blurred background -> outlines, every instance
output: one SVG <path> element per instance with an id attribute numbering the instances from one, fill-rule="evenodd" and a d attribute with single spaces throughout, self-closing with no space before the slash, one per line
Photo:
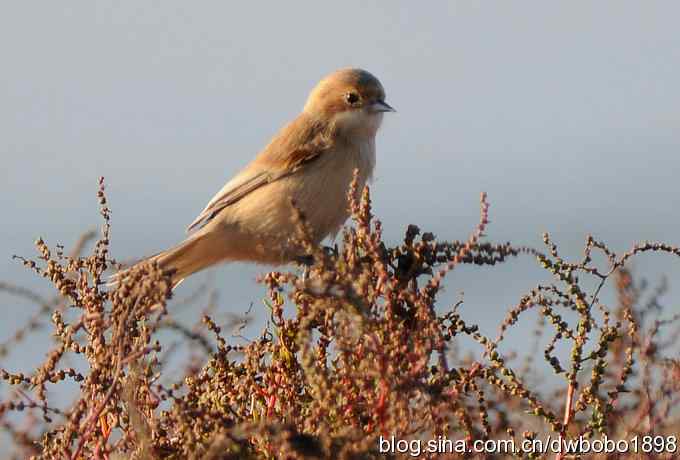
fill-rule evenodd
<path id="1" fill-rule="evenodd" d="M 566 258 L 579 259 L 588 232 L 622 252 L 636 241 L 649 239 L 680 245 L 680 154 L 680 3 L 621 1 L 437 2 L 414 8 L 412 2 L 114 2 L 5 2 L 0 21 L 0 211 L 0 279 L 50 296 L 50 285 L 10 259 L 13 254 L 33 257 L 36 237 L 71 248 L 81 233 L 100 224 L 96 196 L 98 176 L 105 176 L 113 226 L 112 255 L 122 261 L 152 254 L 182 240 L 186 227 L 218 189 L 268 142 L 274 133 L 301 110 L 310 89 L 326 74 L 345 65 L 365 68 L 380 78 L 397 113 L 388 115 L 379 134 L 377 168 L 372 189 L 375 214 L 384 222 L 386 242 L 397 245 L 411 222 L 443 239 L 465 239 L 478 221 L 480 192 L 487 191 L 492 208 L 488 239 L 542 247 L 541 234 L 548 230 Z M 492 268 L 462 267 L 449 275 L 442 309 L 464 296 L 463 316 L 493 336 L 505 313 L 530 288 L 549 279 L 532 258 L 523 257 Z M 234 264 L 199 274 L 178 288 L 176 305 L 206 282 L 217 288 L 220 315 L 244 313 L 252 303 L 251 324 L 243 333 L 254 338 L 266 323 L 265 289 L 255 281 L 268 267 Z M 670 291 L 663 297 L 671 314 L 680 311 L 680 260 L 663 255 L 636 258 L 632 268 L 655 285 L 667 276 Z M 0 361 L 0 368 L 27 372 L 43 359 L 50 337 L 44 328 Z M 0 291 L 0 342 L 4 341 L 39 308 Z M 534 325 L 527 319 L 516 328 L 509 342 L 526 351 Z M 174 317 L 192 324 L 201 310 L 171 307 Z"/>

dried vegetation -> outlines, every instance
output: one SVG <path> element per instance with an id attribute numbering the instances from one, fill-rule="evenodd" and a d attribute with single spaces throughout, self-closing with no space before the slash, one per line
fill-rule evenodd
<path id="1" fill-rule="evenodd" d="M 19 258 L 27 268 L 50 281 L 57 292 L 53 300 L 44 300 L 29 290 L 4 284 L 1 289 L 32 300 L 40 309 L 27 325 L 0 346 L 0 358 L 30 345 L 32 337 L 43 329 L 49 316 L 55 343 L 40 366 L 29 374 L 0 368 L 0 426 L 13 441 L 11 458 L 261 459 L 331 458 L 344 459 L 384 458 L 378 447 L 380 436 L 409 440 L 464 439 L 469 444 L 481 439 L 531 439 L 546 436 L 629 439 L 636 435 L 670 436 L 679 434 L 680 362 L 677 358 L 680 315 L 663 309 L 659 300 L 665 287 L 653 290 L 633 278 L 626 264 L 637 254 L 654 251 L 679 256 L 680 249 L 660 243 L 642 243 L 619 255 L 590 236 L 578 261 L 565 260 L 547 234 L 543 250 L 484 241 L 490 207 L 482 194 L 480 222 L 466 241 L 441 241 L 411 224 L 401 244 L 389 248 L 382 239 L 380 222 L 372 216 L 368 189 L 348 192 L 352 221 L 334 251 L 309 245 L 304 217 L 291 205 L 301 241 L 313 261 L 304 278 L 294 270 L 269 272 L 261 280 L 267 289 L 268 326 L 259 337 L 237 342 L 205 310 L 198 328 L 173 321 L 166 308 L 172 293 L 168 275 L 150 264 L 135 270 L 116 287 L 106 287 L 106 272 L 117 265 L 109 256 L 110 214 L 101 181 L 99 196 L 104 224 L 90 256 L 79 255 L 92 235 L 87 235 L 70 256 L 39 239 L 37 260 Z M 437 304 L 445 276 L 461 265 L 497 265 L 515 257 L 531 257 L 553 276 L 553 283 L 533 287 L 508 310 L 495 337 L 485 336 L 467 319 L 462 301 L 452 306 Z M 536 349 L 522 361 L 504 342 L 507 331 L 530 313 L 540 320 L 534 333 Z M 159 340 L 159 330 L 166 328 L 194 349 L 184 375 L 173 384 L 164 379 L 173 345 Z M 48 390 L 68 382 L 78 389 L 73 402 L 48 398 Z M 580 458 L 677 458 L 680 451 L 610 456 L 584 455 Z M 541 353 L 551 372 L 552 385 L 536 385 Z M 616 291 L 616 304 L 604 305 L 599 299 L 603 288 Z M 533 458 L 579 458 L 575 455 L 533 454 Z M 477 356 L 461 352 L 464 343 L 476 344 Z M 430 458 L 473 458 L 469 455 L 439 453 Z M 510 458 L 514 455 L 486 453 L 475 458 Z M 599 268 L 592 260 L 597 252 L 608 264 Z"/>

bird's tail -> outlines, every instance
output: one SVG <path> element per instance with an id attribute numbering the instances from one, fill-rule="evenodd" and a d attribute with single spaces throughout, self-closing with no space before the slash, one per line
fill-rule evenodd
<path id="1" fill-rule="evenodd" d="M 217 236 L 212 232 L 196 234 L 174 247 L 144 259 L 112 276 L 110 284 L 114 285 L 124 279 L 133 270 L 143 264 L 157 263 L 159 268 L 170 273 L 173 285 L 173 289 L 183 281 L 188 276 L 221 261 L 224 257 L 219 244 L 216 240 Z"/>

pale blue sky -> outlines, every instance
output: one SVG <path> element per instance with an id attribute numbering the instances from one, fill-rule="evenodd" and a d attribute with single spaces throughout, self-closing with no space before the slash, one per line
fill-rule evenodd
<path id="1" fill-rule="evenodd" d="M 465 239 L 478 220 L 478 193 L 488 191 L 491 204 L 490 239 L 539 246 L 543 231 L 550 231 L 566 256 L 578 257 L 588 231 L 621 250 L 637 239 L 657 239 L 680 245 L 679 188 L 680 156 L 680 3 L 648 1 L 475 2 L 365 2 L 107 2 L 90 0 L 66 2 L 4 2 L 0 19 L 0 210 L 0 278 L 50 293 L 46 282 L 31 276 L 9 257 L 13 254 L 32 255 L 35 237 L 70 246 L 80 232 L 100 222 L 95 194 L 98 176 L 106 176 L 113 217 L 113 254 L 120 259 L 149 255 L 182 239 L 185 227 L 225 181 L 259 151 L 282 124 L 296 115 L 317 80 L 337 67 L 360 66 L 379 76 L 397 113 L 388 115 L 378 141 L 378 157 L 373 199 L 389 243 L 398 243 L 406 225 L 413 222 L 445 239 Z M 546 276 L 526 259 L 491 269 L 464 269 L 451 274 L 442 307 L 464 289 L 469 318 L 493 332 L 510 305 Z M 259 305 L 265 290 L 253 281 L 263 267 L 233 265 L 212 271 L 224 311 L 244 311 L 252 301 L 259 319 L 266 317 Z M 656 280 L 663 272 L 670 277 L 672 310 L 678 312 L 680 261 L 661 256 L 641 259 L 634 266 Z M 34 310 L 1 292 L 0 341 Z M 42 357 L 40 341 L 0 365 L 25 370 Z M 534 322 L 522 323 L 524 338 Z M 177 295 L 191 293 L 190 282 Z M 191 311 L 178 315 L 190 320 Z"/>

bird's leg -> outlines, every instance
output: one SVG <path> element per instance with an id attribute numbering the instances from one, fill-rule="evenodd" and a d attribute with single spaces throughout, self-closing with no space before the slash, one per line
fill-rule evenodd
<path id="1" fill-rule="evenodd" d="M 311 271 L 311 267 L 315 261 L 313 255 L 307 254 L 308 255 L 297 256 L 294 260 L 303 271 L 302 276 L 302 280 L 303 282 L 307 280 Z M 339 253 L 337 245 L 332 246 L 322 246 L 322 250 L 327 257 L 337 257 Z"/>
<path id="2" fill-rule="evenodd" d="M 323 246 L 322 249 L 328 257 L 337 257 L 339 253 L 337 244 L 333 245 L 335 246 Z"/>
<path id="3" fill-rule="evenodd" d="M 314 259 L 312 255 L 305 255 L 301 256 L 295 257 L 295 261 L 302 270 L 302 279 L 303 283 L 306 282 L 309 276 L 310 268 L 314 264 Z"/>

